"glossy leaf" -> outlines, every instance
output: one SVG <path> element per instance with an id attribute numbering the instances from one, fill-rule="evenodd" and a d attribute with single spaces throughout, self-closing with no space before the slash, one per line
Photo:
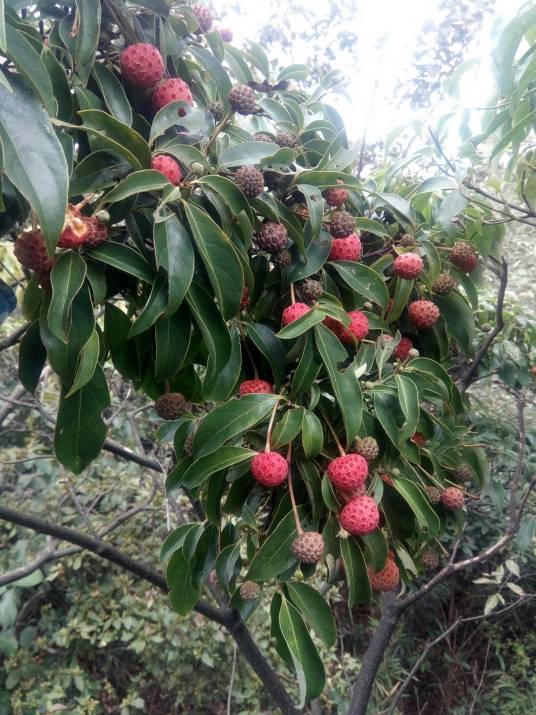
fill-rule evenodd
<path id="1" fill-rule="evenodd" d="M 82 349 L 79 362 L 73 383 L 66 396 L 68 399 L 70 397 L 90 381 L 94 375 L 98 362 L 100 347 L 99 335 L 95 329 L 89 339 Z"/>
<path id="2" fill-rule="evenodd" d="M 58 339 L 67 342 L 70 324 L 70 316 L 72 302 L 82 286 L 86 275 L 86 264 L 79 254 L 74 251 L 68 251 L 61 254 L 56 261 L 51 272 L 52 296 L 48 312 L 48 324 L 51 331 Z"/>
<path id="3" fill-rule="evenodd" d="M 26 331 L 20 341 L 19 350 L 18 377 L 21 383 L 28 392 L 33 393 L 37 387 L 47 356 L 46 351 L 40 336 L 39 322 L 35 321 Z"/>
<path id="4" fill-rule="evenodd" d="M 111 203 L 124 200 L 124 199 L 142 192 L 158 191 L 162 189 L 171 187 L 169 180 L 160 172 L 150 169 L 146 169 L 132 172 L 107 194 L 103 197 L 103 203 Z"/>
<path id="5" fill-rule="evenodd" d="M 386 286 L 380 275 L 375 271 L 364 264 L 347 261 L 338 261 L 330 264 L 337 272 L 345 283 L 360 295 L 376 303 L 386 310 L 389 298 L 389 294 Z"/>
<path id="6" fill-rule="evenodd" d="M 350 608 L 368 601 L 371 597 L 371 590 L 365 562 L 361 549 L 357 541 L 354 537 L 350 536 L 345 539 L 340 539 L 340 549 L 345 571 L 346 579 L 348 586 L 348 604 Z"/>
<path id="7" fill-rule="evenodd" d="M 173 315 L 181 304 L 192 281 L 195 266 L 193 249 L 190 236 L 175 216 L 171 215 L 166 220 L 155 224 L 154 233 L 155 254 L 158 267 L 162 267 L 168 273 L 168 304 L 165 312 L 166 316 Z"/>
<path id="8" fill-rule="evenodd" d="M 263 324 L 259 323 L 253 323 L 247 322 L 245 328 L 248 336 L 255 346 L 264 356 L 268 361 L 272 370 L 276 388 L 282 383 L 284 376 L 284 369 L 286 361 L 285 351 L 283 345 L 278 337 L 270 328 Z"/>
<path id="9" fill-rule="evenodd" d="M 328 648 L 334 646 L 336 639 L 336 624 L 331 609 L 324 599 L 317 590 L 302 582 L 288 582 L 286 586 L 290 599 L 305 619 L 306 621 Z"/>
<path id="10" fill-rule="evenodd" d="M 85 250 L 88 256 L 136 277 L 143 281 L 151 284 L 154 279 L 154 271 L 144 258 L 135 250 L 129 246 L 109 241 L 107 241 L 96 248 Z"/>
<path id="11" fill-rule="evenodd" d="M 303 417 L 303 408 L 295 408 L 287 410 L 276 424 L 272 433 L 271 444 L 271 448 L 275 449 L 288 444 L 294 440 L 301 430 Z"/>
<path id="12" fill-rule="evenodd" d="M 402 477 L 397 477 L 394 481 L 395 488 L 407 503 L 415 515 L 420 528 L 433 536 L 437 535 L 440 529 L 440 523 L 439 518 L 420 488 L 410 480 Z"/>
<path id="13" fill-rule="evenodd" d="M 288 512 L 262 544 L 252 560 L 246 578 L 256 581 L 265 581 L 278 576 L 287 570 L 296 560 L 290 547 L 297 534 L 293 512 Z M 305 513 L 305 507 L 301 506 L 297 510 L 301 519 Z"/>
<path id="14" fill-rule="evenodd" d="M 313 458 L 318 455 L 322 448 L 324 440 L 324 435 L 321 421 L 315 413 L 309 410 L 305 410 L 303 415 L 302 434 L 302 442 L 304 453 L 307 458 Z"/>
<path id="15" fill-rule="evenodd" d="M 213 452 L 198 459 L 186 470 L 182 483 L 186 487 L 191 488 L 200 485 L 209 477 L 216 472 L 252 458 L 257 453 L 252 450 L 240 447 L 223 446 L 217 452 Z"/>
<path id="16" fill-rule="evenodd" d="M 105 102 L 111 114 L 120 121 L 128 126 L 132 126 L 132 110 L 123 86 L 114 72 L 102 63 L 98 62 L 93 65 L 93 72 L 102 94 Z"/>

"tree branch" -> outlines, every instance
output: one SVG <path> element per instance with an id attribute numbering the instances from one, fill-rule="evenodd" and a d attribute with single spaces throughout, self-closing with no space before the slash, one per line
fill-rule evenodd
<path id="1" fill-rule="evenodd" d="M 28 323 L 18 328 L 0 342 L 0 352 L 11 347 L 18 343 L 21 338 L 29 327 L 29 323 Z"/>
<path id="2" fill-rule="evenodd" d="M 503 313 L 505 293 L 508 281 L 508 265 L 505 260 L 501 257 L 501 270 L 499 276 L 500 283 L 497 298 L 495 326 L 480 347 L 471 363 L 468 367 L 462 374 L 459 380 L 459 386 L 462 396 L 471 383 L 483 359 L 497 336 L 504 329 L 504 318 Z"/>

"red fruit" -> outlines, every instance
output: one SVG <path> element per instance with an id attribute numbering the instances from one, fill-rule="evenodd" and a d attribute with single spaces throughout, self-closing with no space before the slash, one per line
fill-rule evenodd
<path id="1" fill-rule="evenodd" d="M 394 358 L 399 360 L 403 360 L 407 359 L 409 352 L 413 347 L 413 343 L 410 339 L 406 337 L 402 337 L 399 342 L 393 354 Z"/>
<path id="2" fill-rule="evenodd" d="M 30 270 L 45 274 L 49 272 L 53 264 L 53 260 L 49 259 L 47 252 L 46 245 L 42 233 L 38 230 L 24 232 L 17 237 L 14 246 L 14 252 L 16 257 L 22 266 Z"/>
<path id="3" fill-rule="evenodd" d="M 336 187 L 326 189 L 325 194 L 325 199 L 327 204 L 332 207 L 338 208 L 344 204 L 348 200 L 349 193 L 347 189 L 342 187 L 338 188 Z"/>
<path id="4" fill-rule="evenodd" d="M 281 321 L 283 326 L 285 326 L 293 322 L 301 317 L 311 310 L 310 306 L 304 303 L 297 302 L 287 307 L 283 312 Z"/>
<path id="5" fill-rule="evenodd" d="M 161 173 L 175 186 L 179 184 L 183 178 L 180 166 L 174 159 L 166 155 L 157 155 L 152 158 L 151 163 L 151 168 Z"/>
<path id="6" fill-rule="evenodd" d="M 157 84 L 164 74 L 164 62 L 162 56 L 157 48 L 151 44 L 147 43 L 139 43 L 128 46 L 121 54 L 120 59 L 120 66 L 122 75 L 126 81 L 134 86 L 145 88 L 152 87 Z"/>
<path id="7" fill-rule="evenodd" d="M 349 454 L 338 457 L 330 462 L 327 469 L 328 478 L 334 487 L 345 491 L 349 491 L 361 487 L 365 481 L 368 474 L 368 464 L 366 460 L 363 456 L 356 454 Z"/>
<path id="8" fill-rule="evenodd" d="M 368 566 L 368 572 L 371 585 L 373 589 L 383 592 L 387 592 L 396 588 L 400 582 L 400 575 L 399 570 L 393 558 L 390 554 L 383 569 L 378 572 L 374 572 L 372 568 Z"/>
<path id="9" fill-rule="evenodd" d="M 458 241 L 452 249 L 450 256 L 450 261 L 464 272 L 468 273 L 472 272 L 476 267 L 478 263 L 478 255 L 471 244 L 465 241 Z"/>
<path id="10" fill-rule="evenodd" d="M 445 508 L 452 511 L 461 509 L 463 507 L 465 500 L 463 492 L 455 487 L 449 487 L 443 491 L 441 495 L 441 502 Z"/>
<path id="11" fill-rule="evenodd" d="M 313 564 L 318 562 L 323 557 L 324 547 L 324 541 L 322 535 L 317 532 L 305 532 L 295 539 L 291 546 L 292 551 L 299 561 L 306 564 Z"/>
<path id="12" fill-rule="evenodd" d="M 90 216 L 92 217 L 83 217 L 83 220 L 86 226 L 87 232 L 84 240 L 83 245 L 92 248 L 98 246 L 106 240 L 108 236 L 108 231 L 107 226 L 99 221 L 96 217 Z"/>
<path id="13" fill-rule="evenodd" d="M 426 444 L 427 440 L 425 436 L 420 432 L 415 432 L 410 439 L 413 443 L 419 446 L 423 446 Z"/>
<path id="14" fill-rule="evenodd" d="M 329 316 L 326 316 L 323 322 L 325 326 L 329 329 L 339 337 L 343 328 L 342 323 Z"/>
<path id="15" fill-rule="evenodd" d="M 258 379 L 253 379 L 242 382 L 239 387 L 239 392 L 240 396 L 248 394 L 269 394 L 273 393 L 273 385 L 267 381 L 262 380 Z"/>
<path id="16" fill-rule="evenodd" d="M 335 238 L 332 240 L 332 244 L 328 260 L 333 261 L 344 260 L 357 262 L 361 259 L 362 251 L 362 245 L 359 236 L 353 233 L 344 238 Z"/>
<path id="17" fill-rule="evenodd" d="M 151 97 L 154 110 L 158 111 L 170 103 L 176 101 L 183 101 L 192 106 L 193 100 L 191 92 L 187 84 L 181 78 L 173 78 L 165 80 L 158 85 L 154 90 Z M 180 108 L 179 115 L 183 116 L 186 112 Z"/>
<path id="18" fill-rule="evenodd" d="M 378 527 L 380 518 L 378 507 L 373 499 L 368 496 L 356 496 L 343 508 L 340 514 L 340 521 L 341 525 L 348 533 L 358 536 L 370 533 Z"/>
<path id="19" fill-rule="evenodd" d="M 255 480 L 262 485 L 268 487 L 274 487 L 282 483 L 287 476 L 288 470 L 288 464 L 285 458 L 281 455 L 275 452 L 258 453 L 252 460 L 251 465 L 251 471 Z"/>
<path id="20" fill-rule="evenodd" d="M 244 310 L 247 306 L 249 301 L 249 288 L 246 286 L 244 286 L 240 303 L 240 310 Z"/>
<path id="21" fill-rule="evenodd" d="M 75 249 L 81 246 L 86 240 L 88 231 L 88 227 L 76 206 L 69 205 L 66 211 L 64 225 L 58 243 L 59 248 L 71 249 Z"/>
<path id="22" fill-rule="evenodd" d="M 395 260 L 393 266 L 393 271 L 395 275 L 405 279 L 413 279 L 420 276 L 424 267 L 424 263 L 421 257 L 414 253 L 406 253 L 398 256 Z"/>
<path id="23" fill-rule="evenodd" d="M 424 329 L 429 328 L 436 324 L 440 317 L 440 312 L 438 307 L 433 302 L 426 300 L 419 300 L 411 303 L 408 308 L 408 319 L 419 329 Z"/>
<path id="24" fill-rule="evenodd" d="M 228 43 L 232 42 L 233 38 L 233 32 L 231 28 L 221 28 L 220 30 L 220 34 L 223 41 Z"/>
<path id="25" fill-rule="evenodd" d="M 368 320 L 365 314 L 358 310 L 347 313 L 351 320 L 351 324 L 347 327 L 341 326 L 339 337 L 343 343 L 352 345 L 358 340 L 362 340 L 367 335 L 369 328 Z"/>

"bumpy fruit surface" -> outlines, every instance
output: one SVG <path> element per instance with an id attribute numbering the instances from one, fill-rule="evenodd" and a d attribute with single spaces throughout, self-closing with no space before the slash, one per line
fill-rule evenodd
<path id="1" fill-rule="evenodd" d="M 423 567 L 427 570 L 435 570 L 439 565 L 439 559 L 436 553 L 432 551 L 424 551 L 421 555 L 420 560 Z"/>
<path id="2" fill-rule="evenodd" d="M 284 249 L 275 253 L 271 255 L 271 261 L 274 267 L 278 267 L 280 268 L 288 266 L 292 261 L 292 255 L 289 250 Z"/>
<path id="3" fill-rule="evenodd" d="M 313 303 L 319 300 L 323 293 L 323 289 L 320 282 L 312 279 L 306 279 L 297 284 L 297 289 L 300 296 L 308 303 Z"/>
<path id="4" fill-rule="evenodd" d="M 337 210 L 332 213 L 330 224 L 330 233 L 335 238 L 344 238 L 355 232 L 355 226 L 354 217 L 349 213 L 342 210 Z"/>
<path id="5" fill-rule="evenodd" d="M 368 320 L 365 314 L 358 310 L 347 313 L 351 321 L 348 327 L 341 326 L 339 337 L 342 342 L 346 344 L 353 345 L 357 340 L 361 340 L 366 337 L 369 329 L 369 325 Z"/>
<path id="6" fill-rule="evenodd" d="M 155 410 L 160 417 L 165 420 L 171 420 L 176 419 L 183 414 L 186 401 L 183 394 L 176 392 L 170 392 L 162 395 L 156 400 L 154 406 Z"/>
<path id="7" fill-rule="evenodd" d="M 208 109 L 214 118 L 216 122 L 220 122 L 223 118 L 224 114 L 224 104 L 218 101 L 214 101 L 208 105 Z"/>
<path id="8" fill-rule="evenodd" d="M 288 471 L 288 464 L 285 458 L 281 455 L 275 452 L 263 452 L 258 454 L 252 459 L 251 466 L 251 471 L 255 480 L 262 485 L 268 487 L 274 487 L 279 485 L 286 479 Z"/>
<path id="9" fill-rule="evenodd" d="M 455 487 L 449 487 L 443 491 L 441 495 L 441 502 L 445 508 L 452 511 L 461 509 L 463 507 L 465 500 L 463 492 Z"/>
<path id="10" fill-rule="evenodd" d="M 288 243 L 288 233 L 286 228 L 283 224 L 271 221 L 266 221 L 262 226 L 259 232 L 256 242 L 259 248 L 270 253 L 275 253 L 287 247 Z M 263 188 L 264 186 L 264 178 L 263 180 Z"/>
<path id="11" fill-rule="evenodd" d="M 395 275 L 404 279 L 414 279 L 418 277 L 422 274 L 424 267 L 424 263 L 421 257 L 414 253 L 406 253 L 396 257 L 393 266 L 393 272 Z"/>
<path id="12" fill-rule="evenodd" d="M 235 175 L 235 181 L 237 185 L 242 191 L 247 198 L 254 198 L 261 194 L 264 190 L 264 178 L 262 173 L 253 166 L 245 166 L 238 169 Z"/>
<path id="13" fill-rule="evenodd" d="M 465 241 L 458 241 L 454 246 L 451 252 L 450 257 L 451 262 L 463 271 L 463 272 L 468 273 L 472 272 L 476 267 L 478 263 L 478 255 L 472 245 Z"/>
<path id="14" fill-rule="evenodd" d="M 457 284 L 456 280 L 451 276 L 447 273 L 441 273 L 438 277 L 436 281 L 433 286 L 433 292 L 439 295 L 444 295 L 449 293 L 456 288 Z"/>
<path id="15" fill-rule="evenodd" d="M 327 475 L 332 485 L 336 488 L 345 491 L 351 491 L 362 486 L 366 479 L 368 474 L 368 465 L 366 459 L 362 456 L 358 454 L 348 454 L 339 457 L 331 461 L 327 468 Z"/>
<path id="16" fill-rule="evenodd" d="M 152 158 L 151 163 L 151 168 L 161 173 L 175 186 L 179 184 L 183 178 L 180 166 L 173 158 L 166 155 L 157 155 Z"/>
<path id="17" fill-rule="evenodd" d="M 28 231 L 21 234 L 16 238 L 14 245 L 14 252 L 16 257 L 22 266 L 28 269 L 41 273 L 47 273 L 52 268 L 53 262 L 48 256 L 45 242 L 41 231 L 37 230 L 33 231 Z"/>
<path id="18" fill-rule="evenodd" d="M 340 208 L 348 199 L 349 193 L 347 189 L 343 187 L 333 187 L 326 190 L 324 194 L 326 202 L 329 206 L 336 208 Z"/>
<path id="19" fill-rule="evenodd" d="M 441 490 L 434 486 L 430 485 L 431 486 L 424 486 L 424 490 L 431 504 L 436 504 L 440 503 L 441 499 Z"/>
<path id="20" fill-rule="evenodd" d="M 263 380 L 257 379 L 253 379 L 242 382 L 239 387 L 239 392 L 240 396 L 248 394 L 269 394 L 273 393 L 273 386 L 270 382 Z"/>
<path id="21" fill-rule="evenodd" d="M 248 115 L 254 113 L 256 110 L 256 100 L 255 93 L 248 85 L 238 84 L 232 88 L 229 94 L 229 102 L 232 110 L 243 115 Z"/>
<path id="22" fill-rule="evenodd" d="M 378 457 L 379 453 L 379 446 L 376 440 L 372 437 L 366 437 L 362 438 L 356 438 L 353 450 L 356 454 L 360 455 L 368 462 L 372 461 Z"/>
<path id="23" fill-rule="evenodd" d="M 455 471 L 455 475 L 457 479 L 463 482 L 470 481 L 473 477 L 473 471 L 468 463 L 463 463 L 458 465 Z"/>
<path id="24" fill-rule="evenodd" d="M 172 102 L 177 101 L 182 101 L 192 106 L 193 100 L 192 95 L 189 87 L 181 78 L 171 78 L 163 81 L 155 88 L 151 96 L 152 104 L 155 111 L 158 111 Z M 184 110 L 180 109 L 178 115 L 185 115 Z"/>
<path id="25" fill-rule="evenodd" d="M 208 32 L 212 28 L 213 22 L 213 14 L 211 10 L 208 6 L 201 4 L 195 4 L 192 8 L 193 13 L 199 25 L 200 29 L 204 32 Z"/>
<path id="26" fill-rule="evenodd" d="M 233 32 L 231 28 L 226 27 L 224 28 L 220 28 L 220 34 L 223 41 L 228 43 L 232 42 L 233 38 Z"/>
<path id="27" fill-rule="evenodd" d="M 419 300 L 411 303 L 408 308 L 408 317 L 411 323 L 418 329 L 426 329 L 431 327 L 436 324 L 440 317 L 440 312 L 438 307 L 433 302 L 426 300 Z"/>
<path id="28" fill-rule="evenodd" d="M 66 212 L 64 225 L 58 243 L 59 248 L 74 249 L 78 248 L 84 243 L 87 236 L 87 226 L 82 217 L 79 210 L 76 207 L 69 205 Z"/>
<path id="29" fill-rule="evenodd" d="M 283 312 L 281 321 L 283 326 L 285 326 L 293 322 L 309 312 L 310 308 L 307 304 L 298 302 L 287 307 Z"/>
<path id="30" fill-rule="evenodd" d="M 134 86 L 144 88 L 152 87 L 158 83 L 163 76 L 165 68 L 162 56 L 158 49 L 154 45 L 147 43 L 138 43 L 129 46 L 120 54 L 120 66 L 122 75 L 128 83 Z"/>
<path id="31" fill-rule="evenodd" d="M 256 600 L 260 596 L 261 592 L 261 587 L 256 583 L 252 581 L 246 581 L 241 584 L 240 591 L 240 595 L 243 600 L 247 602 Z"/>
<path id="32" fill-rule="evenodd" d="M 286 132 L 278 132 L 275 138 L 275 142 L 278 146 L 283 147 L 293 147 L 296 141 L 294 136 Z"/>
<path id="33" fill-rule="evenodd" d="M 371 587 L 375 590 L 382 592 L 386 592 L 391 591 L 398 587 L 400 580 L 400 573 L 395 561 L 391 556 L 389 556 L 383 569 L 378 572 L 374 572 L 370 566 L 368 570 Z"/>
<path id="34" fill-rule="evenodd" d="M 314 564 L 321 560 L 324 550 L 324 543 L 322 535 L 317 532 L 305 532 L 295 539 L 291 546 L 292 551 L 299 561 L 308 564 Z"/>
<path id="35" fill-rule="evenodd" d="M 356 262 L 360 260 L 362 255 L 362 245 L 358 234 L 352 233 L 344 238 L 334 238 L 328 258 L 331 261 L 336 261 L 343 260 Z"/>
<path id="36" fill-rule="evenodd" d="M 100 222 L 96 217 L 92 216 L 90 217 L 83 217 L 83 220 L 86 226 L 86 236 L 84 240 L 84 246 L 92 248 L 97 246 L 104 242 L 108 236 L 108 229 L 106 225 Z"/>
<path id="37" fill-rule="evenodd" d="M 408 338 L 402 336 L 393 354 L 394 358 L 400 360 L 406 360 L 409 355 L 409 351 L 413 348 L 413 342 Z"/>
<path id="38" fill-rule="evenodd" d="M 342 527 L 349 533 L 356 536 L 365 535 L 372 532 L 378 527 L 380 517 L 378 508 L 374 500 L 370 496 L 357 496 L 350 500 L 342 510 L 340 514 L 340 522 Z"/>

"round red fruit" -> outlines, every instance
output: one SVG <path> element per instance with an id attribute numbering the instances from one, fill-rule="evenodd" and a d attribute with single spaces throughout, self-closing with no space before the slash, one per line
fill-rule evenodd
<path id="1" fill-rule="evenodd" d="M 242 382 L 239 387 L 239 395 L 241 396 L 249 394 L 273 394 L 273 385 L 267 381 L 258 379 L 253 379 Z"/>
<path id="2" fill-rule="evenodd" d="M 342 342 L 350 345 L 355 344 L 356 341 L 361 340 L 366 337 L 369 329 L 369 324 L 366 316 L 362 311 L 356 310 L 348 313 L 351 321 L 348 327 L 341 326 L 339 337 Z"/>
<path id="3" fill-rule="evenodd" d="M 461 509 L 463 507 L 465 500 L 463 492 L 459 489 L 455 487 L 449 487 L 443 491 L 441 495 L 441 501 L 444 507 L 449 510 L 453 511 Z"/>
<path id="4" fill-rule="evenodd" d="M 408 338 L 402 336 L 393 354 L 394 358 L 402 361 L 407 359 L 409 352 L 413 347 L 413 342 Z"/>
<path id="5" fill-rule="evenodd" d="M 409 279 L 407 280 L 418 278 L 421 274 L 424 267 L 424 263 L 421 257 L 414 253 L 406 253 L 398 256 L 395 260 L 393 266 L 393 271 L 395 275 L 404 279 Z"/>
<path id="6" fill-rule="evenodd" d="M 106 225 L 100 222 L 96 217 L 92 216 L 90 217 L 83 217 L 83 220 L 86 226 L 87 232 L 83 244 L 85 246 L 91 248 L 98 246 L 106 240 L 108 236 L 108 229 Z"/>
<path id="7" fill-rule="evenodd" d="M 335 238 L 332 240 L 332 244 L 328 260 L 333 261 L 338 261 L 343 260 L 356 262 L 360 260 L 362 255 L 362 245 L 359 236 L 353 233 L 344 238 Z"/>
<path id="8" fill-rule="evenodd" d="M 477 253 L 471 244 L 465 241 L 458 241 L 453 247 L 450 256 L 450 261 L 464 272 L 468 273 L 472 272 L 476 267 L 478 263 L 478 255 Z"/>
<path id="9" fill-rule="evenodd" d="M 338 457 L 330 462 L 327 469 L 328 478 L 334 487 L 345 491 L 349 491 L 361 487 L 365 481 L 368 474 L 368 464 L 366 460 L 363 456 L 356 454 L 349 454 Z"/>
<path id="10" fill-rule="evenodd" d="M 368 570 L 370 582 L 373 589 L 382 592 L 386 592 L 391 591 L 398 587 L 400 580 L 400 575 L 398 567 L 393 557 L 389 556 L 385 565 L 381 571 L 375 572 L 370 566 Z"/>
<path id="11" fill-rule="evenodd" d="M 152 87 L 157 84 L 164 74 L 164 62 L 161 54 L 157 48 L 153 45 L 148 43 L 139 43 L 128 46 L 121 54 L 120 59 L 120 66 L 122 75 L 126 81 L 134 86 L 144 88 Z"/>
<path id="12" fill-rule="evenodd" d="M 151 168 L 161 173 L 175 186 L 179 184 L 183 178 L 180 166 L 174 159 L 166 155 L 155 155 L 151 161 Z"/>
<path id="13" fill-rule="evenodd" d="M 431 327 L 436 324 L 440 317 L 440 312 L 438 307 L 433 302 L 426 300 L 419 300 L 411 303 L 408 308 L 408 317 L 411 323 L 418 329 L 426 329 Z"/>
<path id="14" fill-rule="evenodd" d="M 193 101 L 192 94 L 186 82 L 179 78 L 172 78 L 163 81 L 155 88 L 152 94 L 152 102 L 154 110 L 158 111 L 172 102 L 177 101 L 182 101 L 192 106 Z M 181 109 L 178 114 L 182 116 L 186 113 Z"/>
<path id="15" fill-rule="evenodd" d="M 380 518 L 378 507 L 373 499 L 368 496 L 357 496 L 350 500 L 342 510 L 340 514 L 340 521 L 341 525 L 348 533 L 358 536 L 365 535 L 372 532 L 378 527 Z"/>
<path id="16" fill-rule="evenodd" d="M 279 485 L 286 479 L 288 471 L 288 464 L 285 458 L 281 455 L 275 452 L 258 453 L 252 460 L 251 465 L 251 471 L 255 480 L 262 485 L 268 487 L 274 487 Z"/>
<path id="17" fill-rule="evenodd" d="M 326 202 L 330 207 L 339 208 L 347 201 L 349 194 L 348 190 L 343 187 L 333 187 L 325 190 L 325 196 Z"/>
<path id="18" fill-rule="evenodd" d="M 16 257 L 21 265 L 26 268 L 44 274 L 48 273 L 52 267 L 53 261 L 48 257 L 46 245 L 41 231 L 37 230 L 25 232 L 17 236 L 14 246 L 14 252 Z"/>
<path id="19" fill-rule="evenodd" d="M 287 307 L 283 312 L 281 321 L 283 326 L 289 325 L 291 323 L 295 321 L 310 311 L 311 307 L 306 304 L 297 302 Z"/>

